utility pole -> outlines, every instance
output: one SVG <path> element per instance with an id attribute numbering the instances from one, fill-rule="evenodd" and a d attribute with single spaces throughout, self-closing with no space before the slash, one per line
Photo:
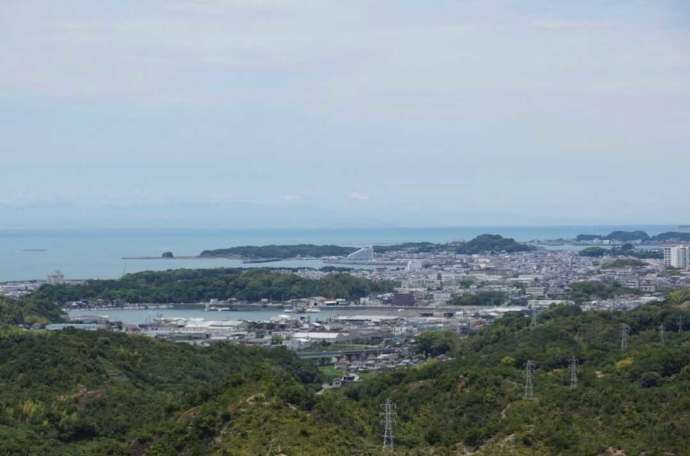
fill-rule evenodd
<path id="1" fill-rule="evenodd" d="M 534 366 L 534 361 L 528 360 L 526 364 L 525 375 L 525 387 L 524 398 L 530 400 L 534 399 L 534 384 L 533 380 Z"/>
<path id="2" fill-rule="evenodd" d="M 573 356 L 570 361 L 570 389 L 573 390 L 577 388 L 578 379 L 577 374 L 577 359 Z"/>
<path id="3" fill-rule="evenodd" d="M 393 427 L 394 423 L 395 407 L 388 398 L 383 405 L 384 411 L 383 413 L 384 419 L 383 449 L 394 449 L 394 436 Z"/>
<path id="4" fill-rule="evenodd" d="M 621 325 L 621 340 L 620 344 L 621 348 L 621 351 L 626 351 L 628 347 L 628 343 L 630 328 L 627 324 L 623 323 Z"/>
<path id="5" fill-rule="evenodd" d="M 665 342 L 665 330 L 664 325 L 663 323 L 659 325 L 658 330 L 661 343 L 664 344 Z"/>

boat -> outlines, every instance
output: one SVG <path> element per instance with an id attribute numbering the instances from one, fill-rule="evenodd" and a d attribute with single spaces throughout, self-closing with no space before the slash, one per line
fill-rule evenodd
<path id="1" fill-rule="evenodd" d="M 309 308 L 304 311 L 307 313 L 320 313 L 321 311 L 320 309 L 316 308 Z"/>

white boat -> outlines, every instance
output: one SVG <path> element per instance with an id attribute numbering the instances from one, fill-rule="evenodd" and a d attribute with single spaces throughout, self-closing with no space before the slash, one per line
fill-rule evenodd
<path id="1" fill-rule="evenodd" d="M 320 309 L 316 308 L 309 308 L 304 312 L 309 313 L 320 313 L 321 311 Z"/>

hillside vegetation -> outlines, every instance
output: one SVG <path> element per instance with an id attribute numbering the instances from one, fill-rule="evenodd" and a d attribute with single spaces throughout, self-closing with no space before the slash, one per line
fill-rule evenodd
<path id="1" fill-rule="evenodd" d="M 226 441 L 231 454 L 266 454 L 274 437 L 277 441 L 294 442 L 294 448 L 316 448 L 327 442 L 348 446 L 337 438 L 338 430 L 325 428 L 311 437 L 310 412 L 315 406 L 315 392 L 322 379 L 317 370 L 283 349 L 263 350 L 225 344 L 209 348 L 199 348 L 122 334 L 69 331 L 62 333 L 40 333 L 6 329 L 0 332 L 0 454 L 83 455 L 101 454 L 204 455 L 215 449 L 220 455 Z M 265 429 L 277 422 L 275 433 Z"/>
<path id="2" fill-rule="evenodd" d="M 469 241 L 458 241 L 447 243 L 413 242 L 384 246 L 375 246 L 373 250 L 377 253 L 386 253 L 396 251 L 403 251 L 411 253 L 434 253 L 447 252 L 459 254 L 476 254 L 509 253 L 522 252 L 534 250 L 534 247 L 518 242 L 511 238 L 505 238 L 500 235 L 492 234 L 482 234 Z"/>
<path id="3" fill-rule="evenodd" d="M 534 328 L 525 313 L 512 313 L 464 340 L 451 332 L 431 333 L 419 338 L 418 350 L 433 356 L 444 354 L 452 358 L 445 362 L 433 359 L 417 367 L 368 376 L 362 383 L 316 395 L 322 377 L 317 370 L 283 349 L 263 350 L 222 344 L 211 348 L 197 348 L 122 334 L 76 332 L 48 333 L 0 329 L 0 454 L 275 455 L 323 455 L 380 454 L 380 405 L 389 398 L 397 405 L 396 450 L 387 454 L 412 455 L 603 455 L 620 449 L 625 455 L 688 454 L 690 435 L 690 290 L 678 290 L 663 304 L 647 305 L 631 312 L 582 312 L 577 306 L 560 306 L 539 314 Z M 535 362 L 534 399 L 524 398 L 525 365 L 528 360 Z M 568 365 L 573 356 L 578 364 L 576 389 L 570 389 Z M 621 347 L 621 324 L 629 326 L 628 347 Z"/>
<path id="4" fill-rule="evenodd" d="M 234 299 L 250 301 L 259 301 L 264 298 L 278 301 L 316 296 L 334 298 L 355 299 L 374 293 L 391 291 L 396 284 L 389 282 L 376 282 L 344 273 L 329 274 L 319 279 L 305 279 L 293 273 L 272 271 L 263 269 L 186 269 L 128 274 L 117 280 L 90 280 L 80 285 L 45 285 L 34 294 L 42 299 L 61 303 L 85 299 L 102 299 L 108 301 L 114 301 L 148 303 L 180 303 L 201 302 L 213 299 Z"/>
<path id="5" fill-rule="evenodd" d="M 580 241 L 586 241 L 605 240 L 621 242 L 648 241 L 664 242 L 665 241 L 674 241 L 685 242 L 690 241 L 690 232 L 665 232 L 652 236 L 644 231 L 638 230 L 636 231 L 614 231 L 606 235 L 581 234 L 577 236 L 575 240 Z"/>
<path id="6" fill-rule="evenodd" d="M 351 253 L 357 250 L 357 248 L 332 245 L 297 244 L 299 245 L 277 245 L 255 246 L 242 246 L 220 249 L 206 250 L 201 253 L 201 257 L 236 257 L 248 259 L 286 259 L 302 257 L 303 258 L 318 258 L 334 256 L 343 256 Z"/>
<path id="7" fill-rule="evenodd" d="M 473 449 L 480 455 L 513 454 L 564 455 L 600 455 L 611 449 L 622 449 L 626 455 L 653 454 L 687 454 L 690 447 L 690 356 L 690 314 L 673 305 L 688 301 L 690 293 L 678 293 L 670 303 L 645 307 L 628 313 L 582 312 L 574 306 L 556 308 L 539 316 L 537 328 L 531 329 L 526 315 L 511 314 L 466 340 L 455 343 L 446 335 L 435 342 L 423 339 L 425 350 L 445 351 L 456 359 L 447 363 L 431 362 L 419 368 L 379 375 L 344 392 L 342 401 L 355 403 L 362 416 L 369 416 L 371 428 L 376 424 L 374 410 L 385 398 L 391 398 L 398 407 L 398 454 L 457 454 L 459 448 Z M 525 365 L 529 359 L 536 363 L 534 382 L 535 400 L 524 399 Z M 572 356 L 578 360 L 578 385 L 573 391 L 569 387 L 569 361 Z M 629 347 L 621 350 L 620 337 L 622 322 L 630 326 Z M 664 342 L 659 332 L 659 325 L 664 325 Z M 680 318 L 685 326 L 678 332 Z M 416 452 L 424 448 L 430 452 Z"/>
<path id="8" fill-rule="evenodd" d="M 13 299 L 0 296 L 0 326 L 5 325 L 13 325 L 41 323 L 46 323 L 50 321 L 59 321 L 62 317 L 62 311 L 53 301 L 34 296 L 26 297 L 19 299 Z"/>

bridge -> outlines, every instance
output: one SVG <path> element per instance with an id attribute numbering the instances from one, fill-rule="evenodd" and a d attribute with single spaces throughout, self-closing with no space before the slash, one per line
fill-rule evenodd
<path id="1" fill-rule="evenodd" d="M 323 365 L 332 364 L 344 359 L 350 362 L 354 360 L 365 360 L 383 354 L 395 353 L 392 348 L 368 348 L 366 349 L 359 349 L 335 351 L 322 351 L 318 352 L 308 351 L 297 352 L 298 357 L 302 359 L 308 359 L 316 361 L 318 364 Z"/>

